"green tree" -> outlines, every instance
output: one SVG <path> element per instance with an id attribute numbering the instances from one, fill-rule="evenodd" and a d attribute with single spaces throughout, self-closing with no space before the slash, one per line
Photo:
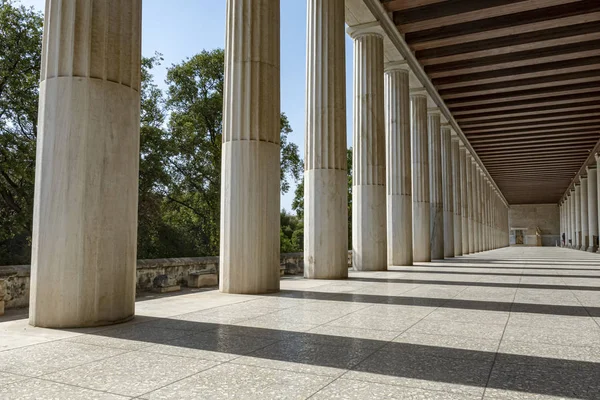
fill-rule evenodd
<path id="1" fill-rule="evenodd" d="M 35 149 L 37 133 L 37 118 L 39 75 L 41 56 L 42 16 L 31 9 L 10 1 L 0 1 L 0 8 L 0 238 L 0 264 L 11 264 L 28 263 L 30 258 L 30 242 L 32 226 L 35 161 Z"/>

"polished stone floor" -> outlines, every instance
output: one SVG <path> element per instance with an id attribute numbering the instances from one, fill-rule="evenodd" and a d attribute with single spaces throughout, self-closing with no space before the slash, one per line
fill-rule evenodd
<path id="1" fill-rule="evenodd" d="M 514 247 L 438 262 L 401 267 L 384 272 L 353 272 L 346 281 L 312 281 L 299 278 L 283 279 L 281 293 L 267 296 L 226 295 L 215 291 L 185 292 L 166 297 L 146 297 L 137 302 L 137 319 L 121 326 L 73 331 L 29 328 L 23 315 L 12 313 L 0 319 L 0 399 L 273 399 L 600 399 L 600 255 L 565 249 Z"/>

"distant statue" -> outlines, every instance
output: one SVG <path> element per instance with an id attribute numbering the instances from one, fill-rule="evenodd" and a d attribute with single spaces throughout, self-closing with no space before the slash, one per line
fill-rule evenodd
<path id="1" fill-rule="evenodd" d="M 536 234 L 537 236 L 541 236 L 542 234 L 542 233 L 539 227 L 536 227 Z"/>

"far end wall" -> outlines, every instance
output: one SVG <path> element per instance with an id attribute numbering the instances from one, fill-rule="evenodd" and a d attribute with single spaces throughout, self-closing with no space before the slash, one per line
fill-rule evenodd
<path id="1" fill-rule="evenodd" d="M 510 244 L 515 244 L 515 238 L 513 229 L 524 229 L 524 245 L 536 245 L 536 227 L 540 228 L 542 235 L 542 246 L 555 246 L 557 242 L 560 243 L 560 224 L 559 209 L 557 204 L 527 204 L 523 205 L 510 205 L 509 212 Z"/>

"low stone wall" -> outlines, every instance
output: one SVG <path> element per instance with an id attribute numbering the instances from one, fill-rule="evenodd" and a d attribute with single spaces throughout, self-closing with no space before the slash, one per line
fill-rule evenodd
<path id="1" fill-rule="evenodd" d="M 137 281 L 136 288 L 138 292 L 157 291 L 164 292 L 171 288 L 179 286 L 186 286 L 199 287 L 199 282 L 217 282 L 219 271 L 219 257 L 200 257 L 196 258 L 176 258 L 145 260 L 137 260 Z M 29 305 L 30 266 L 0 266 L 0 293 L 4 292 L 5 308 L 16 308 L 25 307 Z M 303 275 L 304 266 L 303 253 L 287 253 L 281 255 L 280 269 L 283 275 Z M 204 278 L 214 277 L 214 279 L 198 279 L 198 275 Z M 349 266 L 351 266 L 351 252 L 349 252 Z"/>

